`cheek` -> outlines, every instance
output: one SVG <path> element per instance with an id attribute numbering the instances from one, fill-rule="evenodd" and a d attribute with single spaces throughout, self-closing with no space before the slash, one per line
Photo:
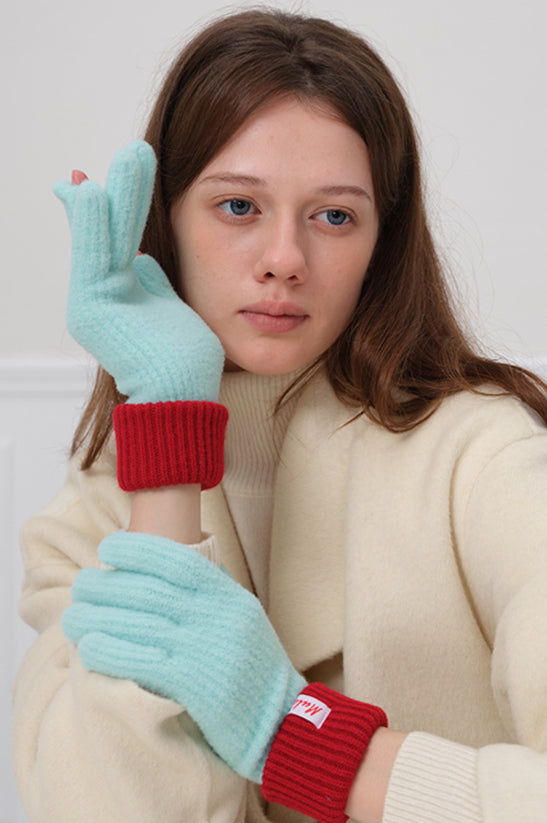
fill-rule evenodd
<path id="1" fill-rule="evenodd" d="M 326 307 L 332 306 L 338 313 L 349 317 L 352 313 L 360 298 L 363 284 L 366 278 L 366 265 L 360 257 L 355 266 L 348 268 L 339 268 L 330 279 L 329 289 L 326 290 L 330 293 L 325 295 L 325 303 Z"/>
<path id="2" fill-rule="evenodd" d="M 346 328 L 359 301 L 360 293 L 361 292 L 360 288 L 354 288 L 353 292 L 347 291 L 345 299 L 338 304 L 336 315 L 336 323 L 337 331 L 341 332 Z"/>
<path id="3" fill-rule="evenodd" d="M 357 257 L 352 265 L 343 267 L 339 265 L 330 269 L 325 287 L 322 291 L 322 305 L 323 321 L 330 329 L 330 333 L 335 337 L 344 331 L 360 299 L 363 285 L 366 278 L 366 269 L 369 257 L 364 260 L 362 254 Z"/>
<path id="4" fill-rule="evenodd" d="M 244 238 L 236 241 L 232 232 L 223 231 L 223 226 L 211 220 L 202 219 L 193 221 L 187 221 L 184 226 L 184 231 L 175 229 L 175 240 L 177 249 L 180 275 L 183 281 L 192 281 L 200 278 L 203 274 L 223 279 L 228 272 L 238 268 L 238 261 L 246 260 L 248 255 L 247 245 Z"/>
<path id="5" fill-rule="evenodd" d="M 207 258 L 207 249 L 211 249 L 211 240 L 204 236 L 203 230 L 198 227 L 193 231 L 179 232 L 175 234 L 175 238 L 177 253 L 179 282 L 184 300 L 193 308 L 195 300 L 199 298 L 202 288 L 206 285 L 204 273 L 210 269 L 210 264 Z"/>
<path id="6" fill-rule="evenodd" d="M 187 252 L 184 256 L 184 266 L 181 271 L 182 295 L 184 300 L 216 333 L 220 332 L 226 314 L 234 304 L 234 279 L 227 269 L 223 256 L 209 251 L 203 251 L 190 255 Z M 214 244 L 210 244 L 210 248 L 214 248 Z"/>
<path id="7" fill-rule="evenodd" d="M 348 303 L 350 314 L 358 303 L 363 289 L 363 285 L 367 278 L 368 267 L 371 260 L 375 245 L 376 234 L 368 240 L 366 245 L 355 250 L 354 254 L 345 268 L 345 273 L 343 277 L 345 289 L 344 290 L 348 298 Z"/>

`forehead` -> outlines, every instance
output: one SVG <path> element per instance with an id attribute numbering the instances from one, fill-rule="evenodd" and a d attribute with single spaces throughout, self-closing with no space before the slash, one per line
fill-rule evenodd
<path id="1" fill-rule="evenodd" d="M 372 181 L 367 147 L 360 135 L 343 120 L 336 110 L 324 103 L 303 102 L 290 98 L 275 101 L 263 107 L 249 117 L 231 139 L 225 144 L 199 176 L 196 182 L 212 176 L 230 173 L 259 178 L 264 180 L 290 183 L 307 181 L 319 185 L 344 183 L 371 186 Z"/>

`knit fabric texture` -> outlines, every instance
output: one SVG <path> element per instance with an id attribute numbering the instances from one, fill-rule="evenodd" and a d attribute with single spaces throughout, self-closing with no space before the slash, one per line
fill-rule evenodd
<path id="1" fill-rule="evenodd" d="M 74 185 L 67 181 L 58 182 L 53 189 L 65 206 L 72 233 L 72 262 L 66 314 L 67 328 L 76 341 L 92 354 L 113 378 L 119 391 L 132 403 L 161 402 L 183 400 L 217 401 L 225 354 L 219 339 L 200 317 L 178 296 L 159 264 L 149 255 L 137 255 L 150 206 L 155 178 L 156 160 L 152 147 L 143 141 L 134 141 L 117 153 L 111 164 L 104 188 L 89 179 Z"/>
<path id="2" fill-rule="evenodd" d="M 83 668 L 113 677 L 132 680 L 148 691 L 172 699 L 187 709 L 216 753 L 241 775 L 259 784 L 268 752 L 281 722 L 306 683 L 292 665 L 258 599 L 227 574 L 191 548 L 164 538 L 133 532 L 117 532 L 105 538 L 99 548 L 100 559 L 109 569 L 85 568 L 78 575 L 72 587 L 72 605 L 63 613 L 62 624 L 67 638 L 77 644 Z"/>
<path id="3" fill-rule="evenodd" d="M 348 819 L 345 810 L 350 789 L 371 737 L 379 726 L 387 726 L 387 717 L 381 708 L 349 698 L 320 683 L 313 683 L 306 686 L 285 718 L 272 744 L 263 774 L 262 793 L 266 800 L 286 806 L 309 816 L 322 823 L 343 823 Z"/>
<path id="4" fill-rule="evenodd" d="M 259 375 L 243 371 L 224 373 L 218 400 L 229 409 L 229 420 L 227 425 L 224 454 L 225 465 L 222 488 L 251 575 L 253 588 L 265 609 L 268 610 L 268 586 L 275 480 L 283 442 L 297 399 L 296 394 L 284 402 L 283 406 L 274 413 L 277 401 L 298 373 L 283 375 Z"/>
<path id="5" fill-rule="evenodd" d="M 224 442 L 228 413 L 224 406 L 213 402 L 179 401 L 175 402 L 139 404 L 121 404 L 115 408 L 113 418 L 117 449 L 117 473 L 119 486 L 126 491 L 180 484 L 200 483 L 204 491 L 215 486 L 222 480 L 224 465 Z"/>

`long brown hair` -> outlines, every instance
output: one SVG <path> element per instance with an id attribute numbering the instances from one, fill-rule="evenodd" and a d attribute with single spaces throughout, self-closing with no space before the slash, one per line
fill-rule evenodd
<path id="1" fill-rule="evenodd" d="M 477 390 L 481 385 L 492 384 L 526 402 L 547 424 L 547 386 L 532 372 L 477 355 L 459 326 L 426 220 L 416 136 L 409 111 L 396 82 L 378 55 L 360 36 L 327 21 L 273 10 L 252 10 L 222 18 L 208 26 L 181 52 L 169 71 L 152 112 L 145 137 L 157 153 L 158 169 L 153 201 L 141 248 L 159 261 L 174 287 L 179 290 L 177 263 L 169 215 L 171 206 L 254 111 L 273 99 L 286 96 L 330 104 L 363 139 L 368 148 L 381 228 L 359 302 L 345 332 L 322 357 L 335 392 L 393 431 L 409 430 L 433 412 L 444 397 L 463 389 Z M 99 369 L 94 389 L 73 439 L 73 453 L 87 443 L 88 447 L 82 469 L 92 465 L 110 433 L 112 408 L 125 399 L 117 392 L 112 376 Z"/>

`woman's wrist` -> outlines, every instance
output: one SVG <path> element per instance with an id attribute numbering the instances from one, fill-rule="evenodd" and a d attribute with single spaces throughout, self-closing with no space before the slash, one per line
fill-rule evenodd
<path id="1" fill-rule="evenodd" d="M 383 727 L 379 727 L 371 738 L 362 761 L 356 773 L 348 798 L 346 809 L 348 816 L 362 823 L 381 823 L 383 815 L 384 805 L 392 769 L 399 750 L 406 737 L 404 733 L 396 731 Z"/>
<path id="2" fill-rule="evenodd" d="M 380 707 L 351 698 L 320 683 L 316 682 L 306 685 L 283 720 L 272 742 L 262 776 L 262 794 L 265 799 L 289 807 L 323 823 L 343 823 L 348 819 L 345 811 L 349 794 L 369 744 L 379 726 L 387 726 L 387 717 Z"/>
<path id="3" fill-rule="evenodd" d="M 177 542 L 188 545 L 199 543 L 202 539 L 200 498 L 201 486 L 197 484 L 175 485 L 149 489 L 141 489 L 136 491 L 134 495 L 130 521 L 128 530 L 132 532 L 140 532 L 168 538 Z"/>

